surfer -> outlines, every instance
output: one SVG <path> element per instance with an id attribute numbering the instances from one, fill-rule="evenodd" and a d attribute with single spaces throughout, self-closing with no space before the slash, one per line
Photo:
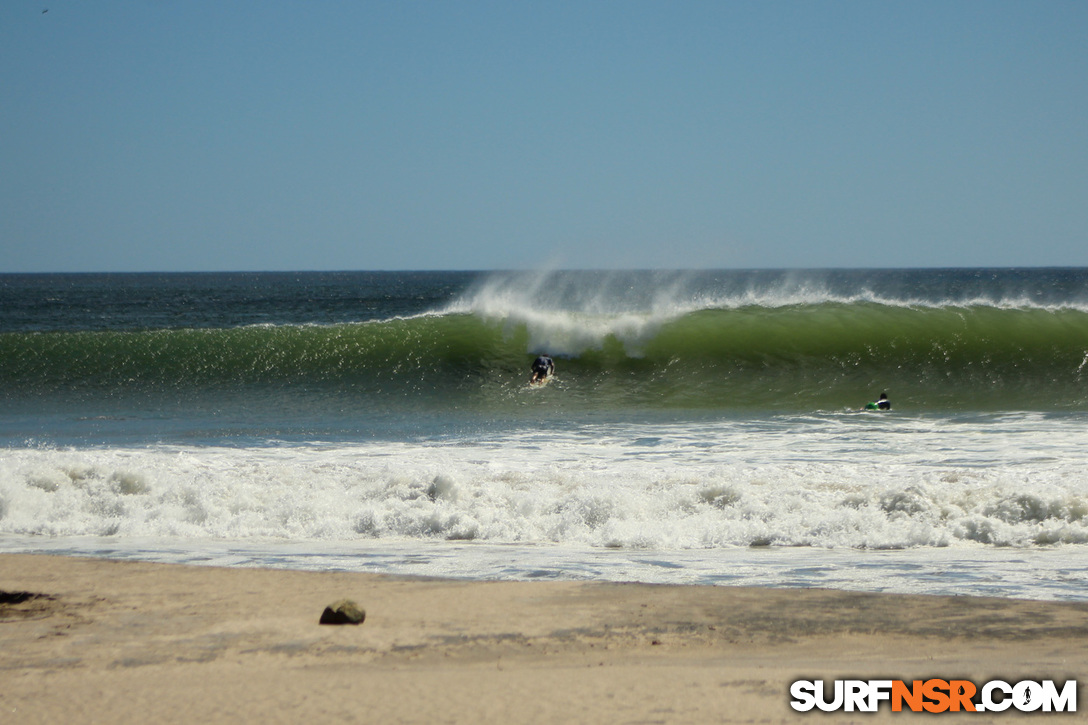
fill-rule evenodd
<path id="1" fill-rule="evenodd" d="M 554 362 L 547 353 L 543 353 L 535 359 L 531 366 L 532 374 L 530 380 L 530 384 L 542 383 L 550 375 L 554 374 Z"/>
<path id="2" fill-rule="evenodd" d="M 882 392 L 877 401 L 873 402 L 867 403 L 865 407 L 866 410 L 891 410 L 891 404 L 886 392 Z"/>

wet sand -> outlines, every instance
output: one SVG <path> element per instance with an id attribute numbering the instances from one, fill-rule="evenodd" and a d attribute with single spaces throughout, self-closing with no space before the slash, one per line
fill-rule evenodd
<path id="1" fill-rule="evenodd" d="M 564 582 L 474 582 L 347 573 L 201 567 L 30 555 L 0 555 L 0 679 L 0 723 L 225 723 L 230 722 L 611 723 L 886 722 L 918 719 L 912 712 L 842 713 L 795 712 L 790 706 L 789 684 L 798 679 L 872 679 L 1069 680 L 1088 680 L 1088 602 L 1058 603 L 982 598 L 867 594 L 835 591 Z M 967 718 L 971 722 L 1081 722 L 1088 702 L 1075 714 L 945 713 L 941 721 Z M 362 626 L 328 626 L 317 623 L 325 606 L 344 597 L 356 601 L 368 614 Z"/>

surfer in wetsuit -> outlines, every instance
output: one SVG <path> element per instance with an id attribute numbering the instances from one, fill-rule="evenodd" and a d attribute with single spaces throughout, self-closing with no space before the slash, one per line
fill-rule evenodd
<path id="1" fill-rule="evenodd" d="M 880 394 L 878 401 L 867 403 L 865 407 L 866 410 L 891 410 L 891 404 L 885 391 Z"/>
<path id="2" fill-rule="evenodd" d="M 542 354 L 536 358 L 532 364 L 532 375 L 530 379 L 530 384 L 541 383 L 550 375 L 554 373 L 554 361 L 545 353 Z"/>

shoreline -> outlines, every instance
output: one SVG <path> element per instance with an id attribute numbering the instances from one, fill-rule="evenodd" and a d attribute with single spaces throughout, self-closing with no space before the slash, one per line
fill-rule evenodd
<path id="1" fill-rule="evenodd" d="M 0 554 L 0 591 L 45 595 L 0 606 L 0 711 L 13 722 L 299 722 L 314 718 L 337 722 L 794 722 L 817 716 L 829 721 L 902 719 L 907 713 L 798 713 L 789 707 L 789 684 L 798 679 L 866 679 L 1083 680 L 1088 669 L 1088 603 L 848 592 L 831 590 L 571 582 L 488 582 L 400 577 L 378 574 L 208 567 L 30 554 Z M 368 615 L 361 626 L 319 626 L 324 606 L 344 598 L 355 600 Z M 1008 711 L 992 717 L 1005 721 L 1039 716 Z M 1077 713 L 1051 713 L 1047 721 L 1073 721 Z"/>

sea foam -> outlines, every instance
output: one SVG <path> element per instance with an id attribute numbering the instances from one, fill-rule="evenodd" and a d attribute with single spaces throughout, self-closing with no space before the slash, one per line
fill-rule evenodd
<path id="1" fill-rule="evenodd" d="M 72 450 L 28 449 L 7 451 L 0 466 L 0 533 L 17 535 L 216 538 L 308 540 L 464 540 L 631 549 L 697 549 L 763 545 L 881 549 L 985 545 L 1027 547 L 1088 543 L 1088 490 L 1078 436 L 1057 425 L 1045 433 L 1031 429 L 1022 417 L 955 429 L 918 419 L 876 423 L 858 415 L 782 420 L 690 424 L 581 426 L 567 431 L 526 431 L 447 443 L 372 442 L 229 448 L 164 446 Z"/>

